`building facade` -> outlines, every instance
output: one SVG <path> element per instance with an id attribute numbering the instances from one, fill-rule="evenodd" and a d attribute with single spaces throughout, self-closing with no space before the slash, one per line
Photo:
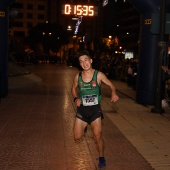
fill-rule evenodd
<path id="1" fill-rule="evenodd" d="M 30 1 L 24 0 L 18 0 L 10 6 L 10 22 L 9 35 L 12 37 L 18 38 L 27 37 L 29 34 L 29 30 L 33 27 L 40 23 L 55 23 L 60 24 L 63 28 L 63 29 L 67 30 L 68 26 L 71 26 L 72 28 L 71 34 L 74 35 L 74 32 L 77 21 L 71 19 L 75 17 L 76 16 L 72 15 L 66 15 L 62 14 L 62 5 L 67 3 L 70 4 L 74 4 L 74 2 L 75 1 L 57 0 L 28 0 Z M 102 15 L 102 11 L 101 2 L 96 1 L 92 1 L 88 2 L 89 1 L 85 2 L 81 2 L 80 4 L 94 5 L 98 7 L 98 15 L 93 17 L 87 16 L 88 17 L 83 17 L 82 22 L 79 28 L 78 36 L 86 36 L 87 40 L 89 41 L 96 38 L 102 37 L 102 20 L 104 19 L 101 19 Z M 77 4 L 76 0 L 75 4 Z"/>
<path id="2" fill-rule="evenodd" d="M 44 22 L 48 21 L 48 0 L 28 0 L 30 1 L 24 0 L 18 0 L 10 6 L 10 20 L 9 31 L 9 35 L 13 37 L 20 38 L 27 37 L 29 32 L 29 29 L 40 23 L 46 23 Z"/>
<path id="3" fill-rule="evenodd" d="M 9 36 L 16 38 L 23 38 L 29 36 L 29 30 L 34 27 L 38 24 L 43 23 L 56 23 L 62 26 L 62 28 L 66 31 L 69 25 L 71 27 L 70 34 L 71 38 L 74 33 L 77 21 L 78 20 L 73 20 L 74 15 L 64 15 L 62 12 L 62 6 L 67 3 L 71 5 L 81 3 L 79 4 L 93 5 L 98 7 L 98 12 L 97 16 L 89 17 L 91 16 L 83 16 L 81 24 L 80 24 L 77 36 L 81 37 L 85 37 L 86 42 L 92 41 L 96 39 L 100 39 L 101 38 L 109 36 L 107 35 L 117 36 L 120 41 L 119 41 L 124 48 L 129 49 L 134 49 L 136 52 L 138 48 L 139 31 L 140 27 L 140 15 L 129 2 L 118 2 L 110 1 L 104 8 L 102 5 L 102 1 L 93 0 L 89 1 L 84 1 L 58 0 L 28 0 L 30 1 L 24 0 L 17 0 L 10 8 L 10 21 Z"/>

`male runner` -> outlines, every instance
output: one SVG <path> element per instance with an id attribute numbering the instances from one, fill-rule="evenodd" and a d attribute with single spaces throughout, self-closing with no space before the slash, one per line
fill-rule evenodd
<path id="1" fill-rule="evenodd" d="M 91 127 L 94 137 L 96 141 L 97 147 L 99 154 L 99 167 L 101 168 L 106 166 L 106 162 L 104 156 L 104 147 L 103 140 L 101 135 L 102 131 L 102 125 L 101 120 L 103 116 L 100 104 L 101 100 L 101 84 L 102 82 L 109 86 L 111 90 L 111 101 L 116 102 L 119 98 L 116 93 L 115 87 L 107 77 L 101 72 L 93 69 L 92 66 L 92 59 L 87 51 L 83 50 L 85 51 L 80 52 L 79 55 L 79 63 L 83 70 L 75 76 L 71 90 L 74 100 L 75 103 L 77 107 L 77 112 L 75 121 L 74 132 L 74 136 L 75 140 L 80 139 L 81 139 L 84 134 L 84 129 L 86 128 L 87 124 L 91 125 Z"/>

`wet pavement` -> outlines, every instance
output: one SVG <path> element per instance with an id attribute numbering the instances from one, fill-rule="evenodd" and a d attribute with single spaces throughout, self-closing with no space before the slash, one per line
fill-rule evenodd
<path id="1" fill-rule="evenodd" d="M 49 64 L 39 64 L 34 67 L 33 74 L 23 76 L 9 77 L 9 95 L 5 98 L 1 99 L 0 108 L 0 169 L 3 170 L 98 170 L 98 155 L 93 135 L 89 126 L 83 140 L 78 143 L 75 142 L 73 136 L 73 128 L 76 109 L 71 94 L 71 87 L 74 75 L 79 71 L 75 68 L 69 67 L 63 64 L 59 65 Z M 105 155 L 107 163 L 106 170 L 170 170 L 170 112 L 169 107 L 165 109 L 166 114 L 155 114 L 150 111 L 153 106 L 143 106 L 135 102 L 135 92 L 123 82 L 117 81 L 113 81 L 117 88 L 120 99 L 117 103 L 110 103 L 110 93 L 109 88 L 104 85 L 102 87 L 103 93 L 102 108 L 104 113 L 103 128 L 103 136 L 105 143 Z"/>

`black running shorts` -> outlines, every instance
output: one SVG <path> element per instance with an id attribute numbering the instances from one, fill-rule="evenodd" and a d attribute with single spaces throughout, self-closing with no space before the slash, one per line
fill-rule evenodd
<path id="1" fill-rule="evenodd" d="M 103 115 L 100 104 L 92 106 L 85 106 L 81 105 L 78 107 L 77 108 L 77 112 L 76 117 L 88 123 L 89 124 L 90 124 L 96 119 L 100 117 L 103 119 Z"/>

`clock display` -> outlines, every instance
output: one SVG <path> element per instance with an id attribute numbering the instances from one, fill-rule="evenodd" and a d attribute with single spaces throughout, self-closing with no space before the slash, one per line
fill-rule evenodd
<path id="1" fill-rule="evenodd" d="M 97 16 L 97 8 L 96 6 L 88 5 L 76 5 L 64 4 L 63 6 L 62 13 L 66 15 L 70 15 L 85 16 Z"/>

